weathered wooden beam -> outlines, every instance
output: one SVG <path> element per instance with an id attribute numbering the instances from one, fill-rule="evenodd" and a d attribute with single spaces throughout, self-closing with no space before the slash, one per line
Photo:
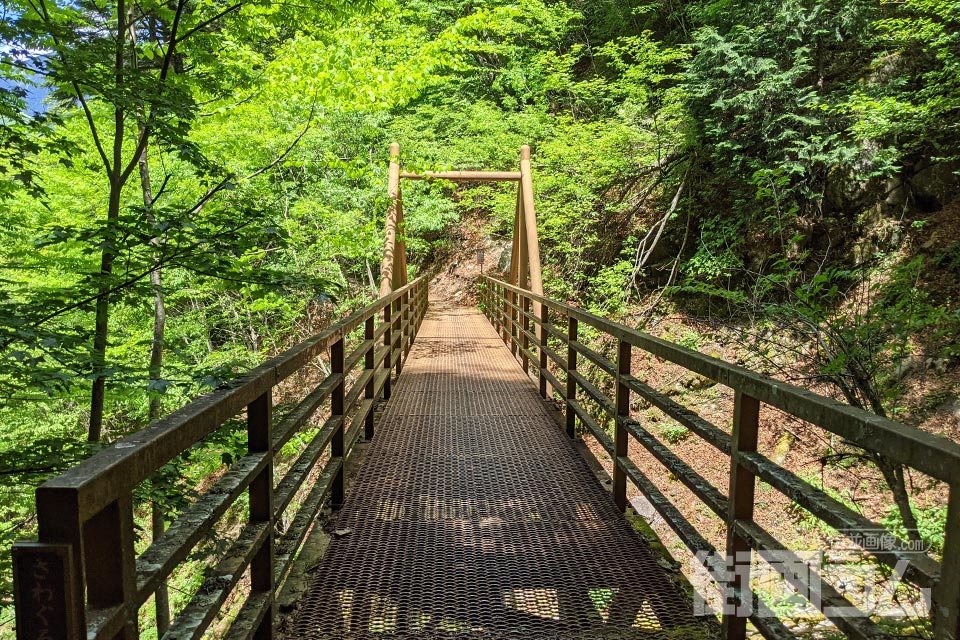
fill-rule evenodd
<path id="1" fill-rule="evenodd" d="M 433 181 L 436 180 L 446 180 L 456 182 L 493 182 L 508 181 L 519 182 L 521 179 L 521 172 L 487 171 L 443 171 L 439 172 L 426 172 L 422 173 L 408 172 L 399 173 L 399 177 L 404 179 Z"/>
<path id="2" fill-rule="evenodd" d="M 532 180 L 530 154 L 530 145 L 524 145 L 521 149 L 521 177 L 522 211 L 524 218 L 524 227 L 526 243 L 526 257 L 529 264 L 529 274 L 530 290 L 539 295 L 543 295 L 543 288 L 542 273 Z M 535 305 L 535 313 L 539 316 L 539 305 Z"/>
<path id="3" fill-rule="evenodd" d="M 401 258 L 397 257 L 398 248 L 397 238 L 399 226 L 402 221 L 402 213 L 400 199 L 399 179 L 400 175 L 399 155 L 400 151 L 398 143 L 392 143 L 390 149 L 390 157 L 388 187 L 388 195 L 390 203 L 385 222 L 384 249 L 383 258 L 381 266 L 380 296 L 383 297 L 401 285 L 397 282 L 398 265 Z"/>

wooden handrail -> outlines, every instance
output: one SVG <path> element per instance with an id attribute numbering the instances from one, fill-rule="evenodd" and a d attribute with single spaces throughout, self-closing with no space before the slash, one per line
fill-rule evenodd
<path id="1" fill-rule="evenodd" d="M 14 572 L 18 639 L 137 637 L 138 608 L 213 529 L 220 518 L 246 491 L 250 500 L 249 521 L 193 598 L 173 622 L 166 638 L 199 638 L 237 582 L 250 567 L 251 589 L 231 629 L 231 638 L 272 638 L 274 600 L 317 513 L 329 495 L 334 507 L 343 501 L 344 465 L 361 431 L 371 438 L 374 404 L 385 393 L 395 366 L 397 375 L 427 309 L 427 280 L 420 278 L 372 303 L 306 341 L 269 360 L 246 375 L 117 442 L 37 489 L 38 542 L 14 544 Z M 246 413 L 249 453 L 233 463 L 219 479 L 139 556 L 134 552 L 133 491 L 136 486 L 231 419 Z M 328 352 L 332 371 L 274 426 L 272 402 L 274 387 Z M 284 443 L 308 425 L 311 418 L 326 404 L 331 414 L 274 487 L 274 461 Z M 281 517 L 295 494 L 315 472 L 325 450 L 331 453 L 290 524 L 278 533 Z M 363 370 L 355 375 L 349 370 L 362 362 Z M 384 348 L 377 348 L 378 336 L 384 336 Z"/>
<path id="2" fill-rule="evenodd" d="M 566 406 L 567 430 L 571 438 L 578 422 L 599 441 L 614 462 L 614 500 L 622 508 L 625 503 L 625 477 L 634 483 L 682 540 L 707 566 L 717 552 L 628 457 L 627 435 L 641 444 L 728 525 L 727 556 L 734 556 L 734 580 L 725 585 L 735 602 L 751 604 L 750 611 L 725 615 L 724 626 L 727 639 L 743 638 L 748 617 L 766 637 L 783 637 L 784 626 L 748 588 L 749 565 L 734 555 L 749 550 L 790 555 L 776 540 L 753 521 L 753 492 L 758 478 L 796 502 L 820 520 L 862 546 L 867 533 L 882 531 L 887 535 L 871 536 L 878 544 L 866 550 L 879 561 L 902 572 L 904 581 L 932 592 L 935 639 L 946 640 L 960 636 L 960 444 L 933 435 L 652 336 L 503 281 L 481 275 L 480 299 L 487 317 L 523 362 L 540 362 L 537 373 L 543 397 L 552 397 L 544 389 L 548 380 Z M 941 564 L 878 525 L 756 451 L 760 405 L 767 404 L 838 435 L 859 446 L 948 483 L 950 490 L 944 551 Z M 734 389 L 736 397 L 732 436 L 632 376 L 628 363 L 634 347 Z M 727 496 L 671 452 L 629 414 L 629 397 L 636 394 L 730 457 L 731 478 Z M 885 637 L 867 614 L 849 615 L 856 608 L 821 579 L 819 587 L 825 615 L 850 637 Z M 577 336 L 582 323 L 618 341 L 618 362 L 612 362 L 582 343 Z M 610 399 L 580 373 L 578 359 L 581 355 L 594 364 L 602 375 L 611 379 L 618 396 Z M 565 359 L 547 343 L 551 339 L 568 347 Z M 580 393 L 601 408 L 598 414 L 585 409 Z M 615 426 L 612 439 L 601 425 L 609 421 Z M 802 589 L 797 577 L 784 575 L 785 579 Z M 540 313 L 530 313 L 531 302 L 541 306 Z M 551 360 L 558 373 L 551 372 Z"/>

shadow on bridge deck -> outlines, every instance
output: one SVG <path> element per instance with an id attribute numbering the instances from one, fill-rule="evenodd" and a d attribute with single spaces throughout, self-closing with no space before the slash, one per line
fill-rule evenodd
<path id="1" fill-rule="evenodd" d="M 693 616 L 691 602 L 640 536 L 635 534 L 551 415 L 536 389 L 486 319 L 476 311 L 461 308 L 430 311 L 335 526 L 351 533 L 335 539 L 315 573 L 316 579 L 287 626 L 289 638 L 427 637 L 542 638 L 709 638 L 712 628 Z"/>

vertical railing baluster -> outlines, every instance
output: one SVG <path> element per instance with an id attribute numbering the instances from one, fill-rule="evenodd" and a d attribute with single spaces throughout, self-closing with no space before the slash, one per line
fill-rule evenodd
<path id="1" fill-rule="evenodd" d="M 578 332 L 578 320 L 572 316 L 568 316 L 568 338 L 567 361 L 566 400 L 566 427 L 567 435 L 571 438 L 575 438 L 576 418 L 576 413 L 571 403 L 576 400 L 577 392 L 577 384 L 573 374 L 577 369 L 578 354 L 574 344 L 577 340 Z"/>
<path id="2" fill-rule="evenodd" d="M 547 400 L 548 396 L 547 386 L 548 384 L 545 374 L 549 369 L 549 365 L 547 357 L 546 349 L 548 342 L 548 332 L 547 328 L 549 320 L 549 309 L 547 305 L 539 302 L 540 312 L 540 322 L 539 333 L 540 345 L 538 353 L 539 357 L 539 387 L 540 395 Z"/>
<path id="3" fill-rule="evenodd" d="M 401 327 L 400 338 L 400 354 L 401 363 L 405 360 L 409 335 L 409 309 L 408 290 L 401 295 L 400 312 L 401 318 L 400 323 Z"/>
<path id="4" fill-rule="evenodd" d="M 252 402 L 247 409 L 248 453 L 265 453 L 268 461 L 263 470 L 258 473 L 249 486 L 249 517 L 251 522 L 263 522 L 267 529 L 266 536 L 262 545 L 251 560 L 250 569 L 251 588 L 253 592 L 266 593 L 271 601 L 270 608 L 252 637 L 258 640 L 265 640 L 273 637 L 274 597 L 275 561 L 274 534 L 273 481 L 273 461 L 271 452 L 272 438 L 272 388 Z"/>
<path id="5" fill-rule="evenodd" d="M 503 308 L 501 316 L 501 323 L 503 330 L 503 340 L 505 345 L 509 348 L 510 344 L 510 326 L 508 314 L 509 312 L 508 300 L 509 294 L 505 287 L 500 290 L 503 303 Z"/>
<path id="6" fill-rule="evenodd" d="M 520 303 L 518 294 L 515 292 L 511 292 L 510 296 L 512 305 L 510 308 L 510 328 L 510 345 L 513 356 L 516 356 L 518 351 L 518 327 L 517 327 L 519 316 L 517 309 Z"/>
<path id="7" fill-rule="evenodd" d="M 960 487 L 955 485 L 950 487 L 948 501 L 940 581 L 933 587 L 931 612 L 934 620 L 934 640 L 955 640 L 960 638 Z"/>
<path id="8" fill-rule="evenodd" d="M 529 359 L 527 354 L 529 350 L 529 339 L 527 334 L 530 330 L 530 323 L 529 318 L 525 313 L 530 313 L 530 299 L 525 295 L 521 295 L 522 300 L 520 307 L 524 313 L 517 312 L 521 319 L 521 326 L 524 331 L 520 332 L 522 335 L 521 341 L 522 347 L 522 364 L 525 375 L 529 375 L 530 364 Z"/>
<path id="9" fill-rule="evenodd" d="M 58 627 L 65 629 L 67 638 L 72 639 L 86 638 L 86 613 L 84 604 L 85 578 L 84 564 L 82 555 L 84 528 L 81 522 L 79 495 L 76 491 L 55 489 L 42 485 L 36 491 L 36 500 L 39 549 L 24 549 L 24 543 L 15 543 L 13 547 L 13 577 L 15 589 L 17 633 L 18 640 L 30 640 Z M 52 611 L 38 620 L 36 597 L 25 606 L 19 599 L 24 593 L 21 583 L 28 584 L 33 580 L 39 562 L 44 569 L 63 579 L 55 584 L 63 588 L 64 609 Z M 48 546 L 67 549 L 61 565 L 51 568 Z"/>
<path id="10" fill-rule="evenodd" d="M 394 311 L 393 315 L 394 321 L 393 330 L 394 342 L 391 348 L 391 357 L 396 358 L 395 369 L 396 376 L 398 379 L 402 371 L 403 361 L 403 345 L 404 335 L 403 314 L 404 310 L 402 296 L 401 294 L 394 302 Z"/>
<path id="11" fill-rule="evenodd" d="M 626 508 L 626 477 L 625 468 L 620 459 L 628 457 L 628 433 L 623 422 L 630 417 L 630 390 L 623 377 L 631 374 L 631 344 L 620 338 L 618 346 L 618 373 L 616 389 L 616 404 L 615 435 L 614 439 L 615 451 L 613 470 L 613 492 L 615 503 L 622 513 Z"/>
<path id="12" fill-rule="evenodd" d="M 414 326 L 415 300 L 408 289 L 404 296 L 407 309 L 405 319 L 406 326 L 405 347 L 405 357 L 408 355 L 413 343 L 414 332 L 413 328 Z"/>
<path id="13" fill-rule="evenodd" d="M 480 299 L 484 314 L 488 320 L 492 320 L 490 305 L 490 284 L 484 280 L 481 282 Z"/>
<path id="14" fill-rule="evenodd" d="M 343 335 L 330 347 L 330 360 L 331 372 L 335 375 L 339 375 L 339 379 L 332 392 L 331 399 L 331 417 L 340 419 L 331 440 L 331 457 L 340 459 L 341 465 L 333 482 L 331 492 L 331 502 L 334 509 L 342 506 L 344 499 L 344 476 L 346 462 L 344 452 L 344 398 L 345 394 L 344 363 L 344 339 Z"/>
<path id="15" fill-rule="evenodd" d="M 383 315 L 382 322 L 386 327 L 383 339 L 386 350 L 384 357 L 383 367 L 387 372 L 383 390 L 383 399 L 388 401 L 391 397 L 392 385 L 391 381 L 392 359 L 392 303 L 388 303 L 383 308 Z"/>
<path id="16" fill-rule="evenodd" d="M 365 387 L 364 398 L 372 403 L 375 401 L 375 386 L 376 382 L 375 359 L 375 355 L 376 345 L 374 341 L 375 329 L 375 317 L 372 313 L 365 321 L 364 337 L 368 345 L 368 349 L 365 355 L 364 362 L 365 369 L 369 374 L 369 379 Z M 365 418 L 364 431 L 364 439 L 371 440 L 374 436 L 374 411 L 372 405 L 369 409 Z"/>
<path id="17" fill-rule="evenodd" d="M 509 310 L 508 303 L 508 293 L 505 288 L 501 288 L 500 293 L 503 304 L 501 315 L 501 324 L 503 332 L 503 340 L 505 345 L 509 348 L 509 321 L 508 314 Z"/>
<path id="18" fill-rule="evenodd" d="M 497 328 L 503 342 L 507 345 L 506 320 L 505 314 L 506 312 L 506 296 L 505 291 L 500 285 L 496 285 Z"/>
<path id="19" fill-rule="evenodd" d="M 735 400 L 732 441 L 727 528 L 727 567 L 731 572 L 727 586 L 742 595 L 743 599 L 738 601 L 728 588 L 722 623 L 724 638 L 728 640 L 742 640 L 746 635 L 746 623 L 753 606 L 750 582 L 750 543 L 736 532 L 736 520 L 751 521 L 753 517 L 756 477 L 740 463 L 740 453 L 757 452 L 760 401 L 737 390 L 735 394 Z M 736 610 L 729 610 L 734 605 Z"/>
<path id="20" fill-rule="evenodd" d="M 136 597 L 136 567 L 134 543 L 134 529 L 132 496 L 126 492 L 106 506 L 82 525 L 83 550 L 87 603 L 91 609 L 100 609 L 123 604 L 125 608 L 124 626 L 119 638 L 132 639 L 138 637 L 138 611 L 135 605 Z"/>

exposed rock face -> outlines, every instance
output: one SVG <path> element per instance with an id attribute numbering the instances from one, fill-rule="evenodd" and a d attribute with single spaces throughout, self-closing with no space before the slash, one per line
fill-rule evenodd
<path id="1" fill-rule="evenodd" d="M 509 241 L 503 245 L 497 264 L 497 269 L 502 272 L 509 271 L 513 248 L 513 242 Z M 495 251 L 491 250 L 491 254 Z"/>

